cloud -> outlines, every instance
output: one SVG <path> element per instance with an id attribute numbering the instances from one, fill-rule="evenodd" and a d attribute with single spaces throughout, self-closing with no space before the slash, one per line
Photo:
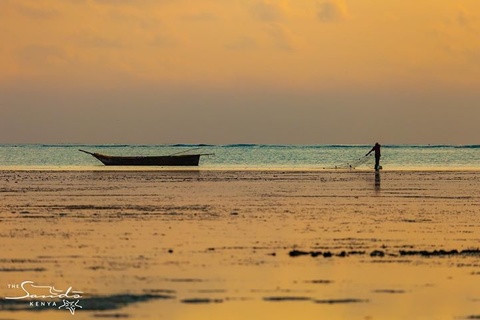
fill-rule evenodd
<path id="1" fill-rule="evenodd" d="M 160 33 L 157 33 L 154 37 L 150 44 L 153 46 L 161 48 L 172 48 L 177 47 L 179 43 L 178 40 L 171 36 Z"/>
<path id="2" fill-rule="evenodd" d="M 286 15 L 285 10 L 277 3 L 273 3 L 269 1 L 264 0 L 256 3 L 251 9 L 253 14 L 255 18 L 261 21 L 270 22 L 274 22 L 283 21 Z"/>
<path id="3" fill-rule="evenodd" d="M 462 27 L 470 27 L 471 23 L 471 18 L 468 13 L 466 9 L 462 7 L 460 7 L 457 13 L 456 22 Z"/>
<path id="4" fill-rule="evenodd" d="M 19 2 L 15 4 L 15 8 L 18 13 L 29 18 L 34 19 L 49 19 L 57 17 L 60 15 L 58 11 L 50 6 L 42 5 L 41 2 L 37 3 L 38 2 L 30 2 L 22 4 L 23 3 Z"/>
<path id="5" fill-rule="evenodd" d="M 226 46 L 227 49 L 231 50 L 240 51 L 253 50 L 258 48 L 258 45 L 254 38 L 249 37 L 245 36 L 237 39 L 231 43 L 227 45 Z"/>
<path id="6" fill-rule="evenodd" d="M 288 23 L 287 18 L 287 11 L 286 2 L 280 1 L 261 0 L 256 2 L 251 8 L 251 11 L 255 19 L 264 23 L 268 37 L 272 40 L 275 48 L 281 51 L 293 51 L 295 46 L 294 35 L 287 26 Z M 258 45 L 250 40 L 243 45 L 256 46 Z"/>
<path id="7" fill-rule="evenodd" d="M 220 18 L 214 14 L 213 13 L 205 12 L 199 12 L 201 13 L 190 14 L 192 15 L 187 15 L 183 16 L 183 19 L 189 21 L 205 22 L 216 21 L 220 20 Z"/>
<path id="8" fill-rule="evenodd" d="M 111 5 L 115 6 L 124 5 L 133 6 L 141 4 L 150 3 L 154 2 L 151 0 L 145 0 L 141 1 L 135 0 L 93 0 L 93 2 L 98 4 L 110 6 Z"/>
<path id="9" fill-rule="evenodd" d="M 56 66 L 64 64 L 68 59 L 66 52 L 61 48 L 56 46 L 46 45 L 29 45 L 22 48 L 18 50 L 18 57 L 22 62 L 25 65 L 35 68 L 40 68 L 52 66 Z"/>
<path id="10" fill-rule="evenodd" d="M 272 38 L 274 42 L 275 47 L 280 50 L 285 51 L 293 51 L 295 47 L 295 38 L 291 31 L 285 26 L 281 24 L 277 23 L 270 23 L 267 28 L 267 32 Z"/>
<path id="11" fill-rule="evenodd" d="M 102 36 L 92 31 L 85 31 L 74 36 L 75 42 L 79 44 L 83 47 L 106 48 L 121 48 L 126 46 L 119 40 L 108 37 Z"/>
<path id="12" fill-rule="evenodd" d="M 478 32 L 478 23 L 480 20 L 476 15 L 472 14 L 472 11 L 467 9 L 463 6 L 459 6 L 459 7 L 456 14 L 455 21 L 458 26 L 465 29 L 465 30 L 474 32 Z"/>
<path id="13" fill-rule="evenodd" d="M 326 0 L 318 4 L 318 8 L 317 17 L 320 21 L 325 23 L 341 21 L 345 19 L 348 15 L 348 11 L 346 5 L 340 0 Z"/>

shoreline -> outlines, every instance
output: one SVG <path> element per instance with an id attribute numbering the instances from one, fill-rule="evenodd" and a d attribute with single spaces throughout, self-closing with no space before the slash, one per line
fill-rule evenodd
<path id="1" fill-rule="evenodd" d="M 131 166 L 68 166 L 0 166 L 0 172 L 303 172 L 307 173 L 312 172 L 371 172 L 373 173 L 378 172 L 370 168 L 350 169 L 343 168 L 339 169 L 329 168 L 320 168 L 304 167 L 300 168 L 290 167 L 224 167 L 213 168 L 205 167 L 163 167 Z M 427 168 L 415 167 L 411 167 L 405 168 L 398 167 L 394 168 L 389 168 L 378 171 L 379 173 L 414 172 L 471 172 L 473 173 L 480 172 L 480 167 L 458 167 L 454 168 L 444 167 Z"/>

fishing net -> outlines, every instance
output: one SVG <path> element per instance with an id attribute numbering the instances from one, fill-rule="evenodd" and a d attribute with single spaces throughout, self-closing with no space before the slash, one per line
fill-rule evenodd
<path id="1" fill-rule="evenodd" d="M 329 167 L 324 167 L 324 169 L 354 169 L 360 166 L 365 164 L 371 160 L 371 155 L 367 156 L 364 156 L 362 157 L 346 163 L 344 163 Z"/>

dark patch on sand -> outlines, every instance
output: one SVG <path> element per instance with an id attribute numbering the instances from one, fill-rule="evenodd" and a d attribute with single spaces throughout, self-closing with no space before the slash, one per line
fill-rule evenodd
<path id="1" fill-rule="evenodd" d="M 397 196 L 403 198 L 422 199 L 429 199 L 448 200 L 463 200 L 472 199 L 472 197 L 470 196 L 439 196 L 419 195 L 399 195 Z"/>
<path id="2" fill-rule="evenodd" d="M 176 292 L 175 290 L 167 289 L 147 289 L 143 292 L 154 294 L 160 294 L 158 293 L 167 294 L 175 294 Z"/>
<path id="3" fill-rule="evenodd" d="M 94 314 L 93 317 L 98 318 L 128 318 L 131 316 L 127 314 L 122 314 L 116 313 L 114 314 Z"/>
<path id="4" fill-rule="evenodd" d="M 228 291 L 224 289 L 201 289 L 199 290 L 193 291 L 191 292 L 206 293 L 225 293 Z"/>
<path id="5" fill-rule="evenodd" d="M 371 257 L 376 258 L 382 258 L 387 256 L 392 257 L 405 257 L 410 256 L 433 257 L 463 256 L 480 256 L 480 249 L 452 250 L 446 250 L 442 249 L 440 250 L 435 250 L 431 251 L 425 250 L 401 250 L 396 253 L 389 253 L 382 250 L 373 250 L 370 254 Z M 353 255 L 365 255 L 365 251 L 348 251 L 350 252 L 342 251 L 337 254 L 335 254 L 329 251 L 321 252 L 323 251 L 309 251 L 297 250 L 296 249 L 289 251 L 289 257 L 309 256 L 313 257 L 322 256 L 325 258 L 330 258 L 335 256 L 344 258 Z M 402 262 L 411 262 L 409 261 L 399 261 Z M 390 261 L 393 262 L 400 262 L 398 261 Z"/>
<path id="6" fill-rule="evenodd" d="M 47 270 L 44 268 L 0 268 L 0 272 L 42 272 Z"/>
<path id="7" fill-rule="evenodd" d="M 387 259 L 381 258 L 383 259 L 372 260 L 369 262 L 374 263 L 379 263 L 383 264 L 394 263 L 398 264 L 401 263 L 407 264 L 413 262 L 410 260 L 392 259 Z"/>
<path id="8" fill-rule="evenodd" d="M 199 282 L 204 282 L 204 280 L 203 279 L 191 278 L 170 278 L 165 280 L 172 282 L 184 282 L 188 283 Z"/>
<path id="9" fill-rule="evenodd" d="M 0 263 L 44 263 L 45 261 L 38 259 L 24 259 L 18 258 L 16 259 L 0 259 Z"/>
<path id="10" fill-rule="evenodd" d="M 117 294 L 119 295 L 103 296 L 94 296 L 80 299 L 79 303 L 84 311 L 99 311 L 116 310 L 132 304 L 154 300 L 161 300 L 174 299 L 174 296 L 166 295 L 142 294 L 138 295 L 132 294 Z M 31 311 L 35 312 L 53 310 L 50 308 L 33 308 L 28 305 L 30 301 L 22 300 L 0 300 L 0 310 L 5 311 Z"/>
<path id="11" fill-rule="evenodd" d="M 188 298 L 190 299 L 185 299 L 181 300 L 182 303 L 193 304 L 201 304 L 218 303 L 222 303 L 223 301 L 222 299 L 218 299 L 202 298 Z"/>
<path id="12" fill-rule="evenodd" d="M 289 256 L 292 257 L 296 257 L 304 255 L 309 255 L 312 253 L 310 252 L 298 250 L 292 250 L 289 252 Z"/>
<path id="13" fill-rule="evenodd" d="M 346 299 L 330 299 L 318 300 L 314 300 L 315 303 L 324 304 L 341 304 L 360 303 L 365 303 L 369 302 L 369 300 L 363 299 L 358 299 L 348 298 Z"/>
<path id="14" fill-rule="evenodd" d="M 433 250 L 435 251 L 419 250 L 420 251 L 412 250 L 409 251 L 405 250 L 400 250 L 399 253 L 402 256 L 414 256 L 431 257 L 454 256 L 480 256 L 480 249 L 467 249 L 469 250 L 464 250 L 460 251 L 456 250 Z"/>
<path id="15" fill-rule="evenodd" d="M 375 250 L 371 252 L 370 255 L 372 257 L 384 257 L 385 255 L 385 253 L 383 251 L 379 250 Z"/>
<path id="16" fill-rule="evenodd" d="M 263 300 L 266 301 L 278 302 L 293 301 L 309 301 L 313 299 L 309 297 L 295 296 L 272 296 L 270 297 L 264 297 Z"/>
<path id="17" fill-rule="evenodd" d="M 105 267 L 101 266 L 90 266 L 92 267 L 87 267 L 87 269 L 90 269 L 94 271 L 98 270 L 102 270 L 106 269 Z"/>
<path id="18" fill-rule="evenodd" d="M 352 254 L 353 255 L 359 255 L 364 254 L 364 252 L 352 251 L 349 252 L 343 251 L 337 254 L 333 253 L 330 251 L 306 251 L 298 250 L 294 249 L 289 252 L 289 256 L 292 257 L 297 257 L 301 256 L 310 255 L 311 257 L 315 257 L 322 256 L 325 258 L 330 258 L 334 256 L 341 257 L 346 257 Z"/>
<path id="19" fill-rule="evenodd" d="M 29 302 L 31 301 L 21 300 L 11 300 L 4 299 L 0 300 L 0 311 L 26 311 L 24 310 L 39 311 L 43 309 L 41 308 L 33 308 L 29 307 Z"/>
<path id="20" fill-rule="evenodd" d="M 139 295 L 131 294 L 118 294 L 120 295 L 102 296 L 84 298 L 80 301 L 84 311 L 85 310 L 93 310 L 97 311 L 108 310 L 114 310 L 119 309 L 128 305 L 141 302 L 145 302 L 153 300 L 164 300 L 173 299 L 176 297 L 169 295 L 141 294 Z"/>
<path id="21" fill-rule="evenodd" d="M 57 262 L 57 260 L 53 260 L 58 258 L 63 259 L 73 259 L 82 258 L 82 256 L 80 255 L 72 255 L 54 256 L 50 256 L 44 255 L 46 256 L 37 256 L 38 259 L 42 259 L 42 261 L 47 260 L 55 262 Z"/>
<path id="22" fill-rule="evenodd" d="M 318 284 L 330 284 L 334 282 L 331 280 L 325 280 L 319 279 L 321 280 L 309 280 L 305 281 L 305 283 Z"/>
<path id="23" fill-rule="evenodd" d="M 399 221 L 410 223 L 417 223 L 432 222 L 432 220 L 430 219 L 403 219 Z"/>
<path id="24" fill-rule="evenodd" d="M 394 294 L 403 294 L 407 292 L 403 290 L 386 289 L 378 289 L 380 290 L 375 290 L 372 292 L 377 293 Z"/>

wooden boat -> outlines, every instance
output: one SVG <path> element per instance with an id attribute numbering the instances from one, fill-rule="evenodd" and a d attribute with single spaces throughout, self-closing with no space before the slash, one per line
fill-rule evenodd
<path id="1" fill-rule="evenodd" d="M 112 156 L 89 152 L 84 150 L 79 149 L 79 151 L 86 153 L 91 155 L 97 159 L 105 165 L 110 166 L 198 166 L 199 164 L 200 156 L 205 155 L 213 155 L 211 154 L 197 154 L 179 155 L 153 156 Z"/>

